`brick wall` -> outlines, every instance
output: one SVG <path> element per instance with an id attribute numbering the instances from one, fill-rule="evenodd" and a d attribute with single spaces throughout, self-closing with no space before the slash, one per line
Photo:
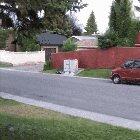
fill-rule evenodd
<path id="1" fill-rule="evenodd" d="M 139 58 L 140 60 L 140 48 L 138 47 L 129 48 L 125 47 L 127 48 L 113 48 L 102 50 L 100 49 L 84 50 L 73 52 L 64 52 L 53 54 L 52 55 L 52 59 L 53 67 L 55 68 L 59 68 L 63 66 L 63 61 L 66 59 L 78 59 L 80 69 L 81 68 L 113 68 L 119 66 L 125 61 L 129 59 Z"/>

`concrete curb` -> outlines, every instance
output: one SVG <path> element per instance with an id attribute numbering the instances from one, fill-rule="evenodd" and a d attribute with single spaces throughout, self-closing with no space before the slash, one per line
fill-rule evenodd
<path id="1" fill-rule="evenodd" d="M 116 126 L 118 126 L 134 130 L 140 130 L 140 122 L 138 121 L 130 120 L 118 117 L 106 115 L 105 114 L 101 114 L 93 112 L 73 108 L 59 105 L 54 104 L 41 101 L 28 98 L 17 96 L 10 94 L 2 92 L 0 92 L 0 97 L 7 99 L 11 99 L 22 103 L 35 106 L 40 107 L 51 110 L 55 111 L 69 115 L 75 116 L 76 117 L 80 117 L 88 119 L 99 122 L 104 123 L 110 124 Z"/>
<path id="2" fill-rule="evenodd" d="M 0 68 L 0 70 L 5 70 L 9 71 L 18 72 L 30 73 L 37 74 L 50 75 L 56 76 L 65 77 L 78 78 L 85 79 L 98 80 L 103 80 L 108 81 L 111 79 L 97 78 L 88 77 L 74 76 L 70 76 L 58 74 L 53 74 L 41 72 L 29 71 L 24 70 L 20 70 L 5 68 Z"/>

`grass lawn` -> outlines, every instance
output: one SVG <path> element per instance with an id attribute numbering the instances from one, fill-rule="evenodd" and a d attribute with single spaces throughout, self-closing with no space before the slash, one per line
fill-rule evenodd
<path id="1" fill-rule="evenodd" d="M 86 77 L 90 77 L 101 78 L 109 78 L 110 74 L 111 74 L 111 70 L 109 69 L 85 69 L 85 70 L 79 73 L 78 76 Z"/>
<path id="2" fill-rule="evenodd" d="M 53 74 L 56 74 L 57 70 L 55 69 L 51 69 L 53 70 L 46 70 L 42 72 Z"/>
<path id="3" fill-rule="evenodd" d="M 11 100 L 7 100 L 0 98 L 0 140 L 9 140 L 11 137 L 11 140 L 140 140 L 140 131 L 134 131 L 127 129 L 122 128 L 96 122 L 85 119 L 70 116 L 40 108 L 19 103 Z"/>
<path id="4" fill-rule="evenodd" d="M 14 65 L 10 63 L 0 62 L 0 67 L 12 67 Z"/>

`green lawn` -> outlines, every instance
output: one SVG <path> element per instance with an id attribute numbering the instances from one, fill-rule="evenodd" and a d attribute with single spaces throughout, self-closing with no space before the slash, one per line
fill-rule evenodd
<path id="1" fill-rule="evenodd" d="M 12 67 L 14 65 L 10 63 L 0 62 L 0 67 Z"/>
<path id="2" fill-rule="evenodd" d="M 23 104 L 15 102 L 16 101 L 6 100 L 0 98 L 0 140 L 9 140 L 11 137 L 11 140 L 140 140 L 140 131 L 134 131 L 122 128 L 100 123 L 76 117 L 74 117 L 55 112 L 36 107 Z"/>
<path id="3" fill-rule="evenodd" d="M 57 70 L 55 69 L 51 69 L 53 70 L 46 70 L 43 72 L 51 74 L 56 74 Z"/>
<path id="4" fill-rule="evenodd" d="M 78 76 L 86 77 L 90 77 L 101 78 L 109 78 L 111 73 L 111 70 L 109 69 L 85 69 L 85 70 L 79 73 Z"/>

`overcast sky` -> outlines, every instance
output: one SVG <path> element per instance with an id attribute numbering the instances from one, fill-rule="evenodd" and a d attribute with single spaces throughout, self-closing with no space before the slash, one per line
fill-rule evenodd
<path id="1" fill-rule="evenodd" d="M 87 19 L 88 19 L 91 12 L 93 9 L 96 18 L 97 26 L 98 24 L 98 29 L 100 32 L 101 33 L 105 32 L 108 27 L 108 25 L 109 17 L 108 19 L 110 12 L 110 8 L 112 4 L 112 1 L 114 0 L 83 0 L 83 2 L 88 4 L 89 5 L 85 8 L 81 10 L 81 12 L 76 13 L 76 16 L 79 21 L 79 22 L 84 29 L 85 24 L 86 26 Z M 139 0 L 133 0 L 133 3 L 138 4 L 139 4 L 138 1 Z M 138 13 L 136 13 L 136 16 L 139 16 Z"/>

